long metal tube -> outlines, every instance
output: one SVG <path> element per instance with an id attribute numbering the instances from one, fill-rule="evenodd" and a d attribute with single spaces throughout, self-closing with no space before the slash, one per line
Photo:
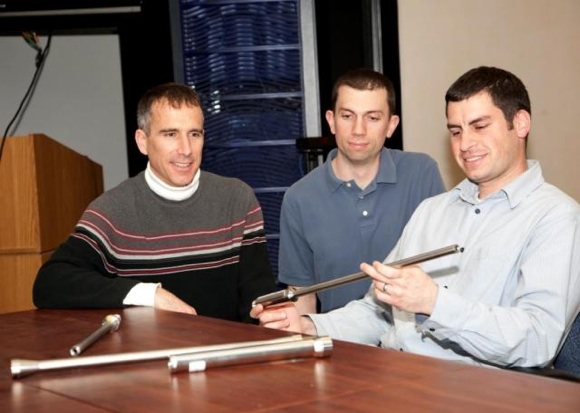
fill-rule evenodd
<path id="1" fill-rule="evenodd" d="M 47 360 L 37 360 L 15 359 L 11 359 L 11 370 L 12 378 L 17 379 L 30 375 L 37 372 L 72 368 L 107 365 L 143 361 L 157 360 L 180 354 L 191 354 L 203 352 L 222 350 L 232 350 L 251 346 L 300 341 L 304 339 L 302 335 L 293 335 L 275 339 L 232 343 L 190 347 L 148 351 L 122 353 L 93 356 L 83 356 L 71 358 Z"/>
<path id="2" fill-rule="evenodd" d="M 332 288 L 366 278 L 367 274 L 363 272 L 360 272 L 348 275 L 332 280 L 312 285 L 312 286 L 296 288 L 290 288 L 261 296 L 257 298 L 252 302 L 252 306 L 260 304 L 265 307 L 271 305 L 289 301 L 296 301 L 300 296 L 309 294 Z M 451 254 L 464 251 L 459 245 L 454 244 L 446 247 L 420 254 L 404 259 L 386 264 L 395 267 L 400 267 L 417 264 L 423 262 Z"/>
<path id="3" fill-rule="evenodd" d="M 180 371 L 197 372 L 204 371 L 209 368 L 273 361 L 296 359 L 311 357 L 326 357 L 330 355 L 332 351 L 332 340 L 327 336 L 322 337 L 315 337 L 293 342 L 273 343 L 241 348 L 202 352 L 194 354 L 186 354 L 170 356 L 168 366 L 171 373 L 182 372 Z"/>

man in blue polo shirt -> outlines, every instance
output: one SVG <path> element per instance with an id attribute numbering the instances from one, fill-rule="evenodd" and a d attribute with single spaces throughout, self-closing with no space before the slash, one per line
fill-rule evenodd
<path id="1" fill-rule="evenodd" d="M 290 286 L 307 286 L 359 271 L 360 262 L 382 261 L 395 244 L 408 220 L 420 202 L 445 190 L 436 162 L 427 155 L 384 148 L 385 140 L 391 137 L 399 122 L 395 106 L 395 92 L 391 81 L 383 75 L 369 69 L 357 69 L 346 73 L 337 80 L 334 86 L 331 99 L 332 109 L 326 112 L 326 117 L 338 147 L 330 152 L 325 163 L 294 184 L 286 193 L 282 204 L 280 226 L 279 281 Z M 320 310 L 324 312 L 343 306 L 350 301 L 360 298 L 368 291 L 370 279 L 319 292 Z M 317 297 L 313 294 L 299 299 L 296 305 L 302 314 L 317 312 Z"/>

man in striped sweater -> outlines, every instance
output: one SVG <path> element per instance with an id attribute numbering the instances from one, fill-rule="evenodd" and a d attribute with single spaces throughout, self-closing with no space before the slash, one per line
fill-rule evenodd
<path id="1" fill-rule="evenodd" d="M 137 111 L 138 129 L 134 135 L 139 149 L 149 160 L 146 170 L 106 192 L 89 205 L 71 235 L 39 270 L 33 289 L 34 304 L 40 308 L 110 308 L 132 305 L 150 306 L 162 309 L 238 321 L 250 322 L 249 313 L 252 300 L 275 289 L 275 279 L 269 267 L 261 208 L 251 188 L 237 179 L 223 177 L 200 170 L 204 138 L 203 113 L 198 95 L 187 86 L 171 83 L 152 88 L 140 100 Z"/>

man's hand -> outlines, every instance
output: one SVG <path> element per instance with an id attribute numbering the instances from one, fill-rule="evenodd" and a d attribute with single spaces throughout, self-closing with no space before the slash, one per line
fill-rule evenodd
<path id="1" fill-rule="evenodd" d="M 374 262 L 372 266 L 365 263 L 361 264 L 361 270 L 370 276 L 373 280 L 375 294 L 378 299 L 399 309 L 410 312 L 430 315 L 434 309 L 437 298 L 438 290 L 438 285 L 424 272 L 417 266 L 411 266 L 400 268 L 396 268 L 388 266 L 379 262 Z"/>
<path id="2" fill-rule="evenodd" d="M 282 304 L 271 306 L 265 308 L 260 304 L 254 306 L 250 312 L 251 317 L 259 320 L 261 325 L 267 328 L 306 334 L 316 335 L 316 331 L 312 322 L 308 317 L 301 317 L 294 303 L 288 302 Z"/>
<path id="3" fill-rule="evenodd" d="M 317 313 L 317 298 L 315 293 L 311 293 L 306 295 L 300 296 L 296 302 L 295 300 L 295 305 L 298 311 L 301 315 L 312 314 Z"/>
<path id="4" fill-rule="evenodd" d="M 154 307 L 160 309 L 169 311 L 178 312 L 189 314 L 198 315 L 195 309 L 180 299 L 170 292 L 166 290 L 159 286 L 156 291 L 155 296 Z"/>

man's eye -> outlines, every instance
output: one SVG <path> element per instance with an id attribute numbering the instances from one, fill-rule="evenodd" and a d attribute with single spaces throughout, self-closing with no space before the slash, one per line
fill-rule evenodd
<path id="1" fill-rule="evenodd" d="M 488 125 L 489 124 L 486 124 L 482 125 L 475 125 L 475 129 L 477 130 L 481 130 L 487 127 Z"/>

